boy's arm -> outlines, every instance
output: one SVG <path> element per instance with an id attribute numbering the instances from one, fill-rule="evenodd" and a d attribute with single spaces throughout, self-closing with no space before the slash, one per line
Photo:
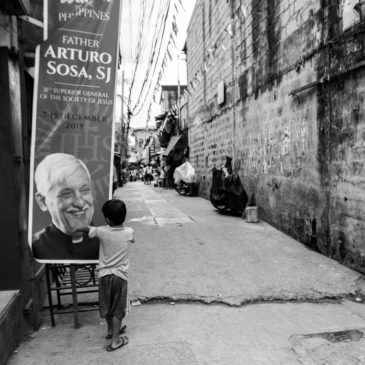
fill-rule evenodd
<path id="1" fill-rule="evenodd" d="M 89 232 L 91 227 L 90 226 L 88 227 L 84 227 L 76 230 L 76 232 L 90 233 Z"/>
<path id="2" fill-rule="evenodd" d="M 88 227 L 84 227 L 77 230 L 77 232 L 87 233 L 90 238 L 93 238 L 98 236 L 98 231 L 97 227 L 89 226 Z"/>
<path id="3" fill-rule="evenodd" d="M 96 227 L 91 226 L 87 227 L 89 228 L 88 234 L 90 238 L 93 238 L 98 236 L 98 228 Z"/>

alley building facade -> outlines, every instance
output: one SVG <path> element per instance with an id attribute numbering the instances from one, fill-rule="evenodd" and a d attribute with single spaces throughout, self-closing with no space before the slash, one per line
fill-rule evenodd
<path id="1" fill-rule="evenodd" d="M 211 180 L 211 168 L 223 166 L 226 154 L 231 156 L 248 194 L 254 194 L 261 218 L 300 241 L 354 269 L 365 272 L 365 138 L 364 99 L 365 95 L 364 6 L 361 1 L 315 0 L 198 0 L 188 28 L 187 41 L 187 58 L 189 105 L 189 135 L 190 159 L 200 178 L 200 193 L 208 197 Z"/>

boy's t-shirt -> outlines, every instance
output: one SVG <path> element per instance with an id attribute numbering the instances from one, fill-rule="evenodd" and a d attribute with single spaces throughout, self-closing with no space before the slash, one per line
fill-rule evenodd
<path id="1" fill-rule="evenodd" d="M 98 237 L 100 241 L 99 258 L 99 277 L 101 277 L 112 274 L 120 277 L 125 280 L 128 280 L 129 256 L 129 250 L 130 244 L 134 242 L 134 232 L 132 228 L 128 227 L 119 227 L 102 226 L 98 227 L 90 227 L 89 237 Z"/>

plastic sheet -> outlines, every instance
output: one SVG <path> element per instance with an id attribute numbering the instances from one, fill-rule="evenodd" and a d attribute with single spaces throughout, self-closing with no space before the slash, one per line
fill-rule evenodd
<path id="1" fill-rule="evenodd" d="M 188 160 L 184 163 L 176 168 L 173 175 L 175 184 L 179 184 L 181 180 L 187 183 L 194 183 L 196 179 L 196 175 L 195 170 Z"/>

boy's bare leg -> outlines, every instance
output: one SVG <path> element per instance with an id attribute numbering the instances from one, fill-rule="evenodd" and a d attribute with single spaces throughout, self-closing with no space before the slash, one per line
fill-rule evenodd
<path id="1" fill-rule="evenodd" d="M 112 323 L 112 327 L 113 331 L 112 340 L 111 344 L 106 347 L 107 352 L 108 351 L 113 351 L 124 346 L 124 345 L 128 344 L 129 340 L 127 336 L 120 336 L 120 329 L 122 321 L 122 319 L 119 319 L 113 316 L 114 317 L 108 317 L 111 319 Z"/>
<path id="2" fill-rule="evenodd" d="M 113 337 L 112 344 L 111 346 L 113 347 L 117 346 L 121 342 L 120 337 L 120 331 L 122 320 L 123 319 L 119 319 L 113 316 L 112 319 L 112 333 Z"/>
<path id="3" fill-rule="evenodd" d="M 113 317 L 111 316 L 106 316 L 107 326 L 107 335 L 109 335 L 113 336 Z"/>
<path id="4" fill-rule="evenodd" d="M 108 339 L 112 339 L 113 337 L 113 316 L 106 316 L 107 326 L 107 334 L 105 338 Z M 123 334 L 126 330 L 127 325 L 125 325 L 119 329 L 119 334 Z M 119 321 L 122 322 L 122 321 L 123 320 Z"/>

